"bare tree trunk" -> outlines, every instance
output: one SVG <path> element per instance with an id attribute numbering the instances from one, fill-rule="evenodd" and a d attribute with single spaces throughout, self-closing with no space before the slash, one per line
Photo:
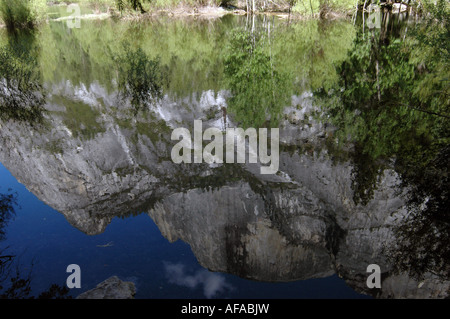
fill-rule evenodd
<path id="1" fill-rule="evenodd" d="M 252 12 L 252 30 L 251 28 L 252 35 L 254 34 L 255 24 L 255 16 Z"/>
<path id="2" fill-rule="evenodd" d="M 409 16 L 411 11 L 410 0 L 408 0 L 408 7 L 406 16 L 406 20 L 408 20 Z"/>
<path id="3" fill-rule="evenodd" d="M 380 103 L 381 97 L 379 81 L 379 63 L 377 59 L 376 62 L 376 73 L 377 89 L 377 94 L 378 100 Z"/>
<path id="4" fill-rule="evenodd" d="M 362 15 L 363 21 L 362 25 L 363 23 L 363 35 L 364 37 L 365 25 L 365 14 L 364 9 L 366 1 L 363 6 Z"/>
<path id="5" fill-rule="evenodd" d="M 390 13 L 388 12 L 386 13 L 385 26 L 385 35 L 387 32 L 388 26 L 390 17 Z"/>
<path id="6" fill-rule="evenodd" d="M 358 4 L 359 0 L 356 0 L 355 5 L 355 11 L 354 18 L 354 22 L 353 24 L 355 25 L 357 17 L 358 8 Z"/>
<path id="7" fill-rule="evenodd" d="M 290 22 L 290 20 L 291 6 L 292 5 L 289 5 L 288 18 L 288 26 Z"/>
<path id="8" fill-rule="evenodd" d="M 246 30 L 248 30 L 249 26 L 249 21 L 248 6 L 248 0 L 247 1 L 247 7 L 246 22 L 246 26 L 245 24 Z"/>

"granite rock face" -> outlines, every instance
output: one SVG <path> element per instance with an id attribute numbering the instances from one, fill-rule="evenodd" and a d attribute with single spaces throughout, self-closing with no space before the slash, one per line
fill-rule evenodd
<path id="1" fill-rule="evenodd" d="M 116 276 L 113 276 L 100 283 L 93 289 L 87 291 L 79 295 L 76 299 L 134 299 L 136 292 L 135 286 L 133 282 L 125 282 L 121 280 Z"/>
<path id="2" fill-rule="evenodd" d="M 266 281 L 288 281 L 339 275 L 355 290 L 380 297 L 443 297 L 448 293 L 449 283 L 426 274 L 424 283 L 417 282 L 405 275 L 393 275 L 384 248 L 395 244 L 394 228 L 401 224 L 405 211 L 403 199 L 396 194 L 398 180 L 395 172 L 386 169 L 372 198 L 366 206 L 353 203 L 352 164 L 348 162 L 335 162 L 325 148 L 320 151 L 303 151 L 306 143 L 319 147 L 330 128 L 312 121 L 307 125 L 299 125 L 313 108 L 310 93 L 293 98 L 293 105 L 285 111 L 287 116 L 280 129 L 280 168 L 276 175 L 260 175 L 259 164 L 174 164 L 169 156 L 174 143 L 170 137 L 173 127 L 191 127 L 194 119 L 204 119 L 204 127 L 233 125 L 232 118 L 221 119 L 221 109 L 225 104 L 226 93 L 203 92 L 199 97 L 172 101 L 167 99 L 146 115 L 130 120 L 125 110 L 115 108 L 115 96 L 94 85 L 88 91 L 90 100 L 82 100 L 102 115 L 95 119 L 103 129 L 89 138 L 71 132 L 59 114 L 50 112 L 50 127 L 40 130 L 30 130 L 25 124 L 7 123 L 0 130 L 0 162 L 22 183 L 41 200 L 63 214 L 73 226 L 90 235 L 102 233 L 114 216 L 125 216 L 146 211 L 170 242 L 180 239 L 189 244 L 201 265 L 211 270 L 233 273 L 245 278 Z M 368 264 L 379 264 L 383 274 L 382 291 L 369 290 L 366 285 Z M 62 83 L 54 92 L 79 101 L 78 89 Z M 207 116 L 213 109 L 215 117 Z"/>
<path id="3" fill-rule="evenodd" d="M 222 187 L 218 190 L 205 192 L 197 189 L 171 195 L 155 206 L 149 213 L 165 237 L 170 241 L 181 239 L 190 245 L 199 262 L 205 267 L 215 271 L 229 272 L 240 276 L 257 280 L 270 281 L 286 281 L 327 276 L 333 274 L 333 270 L 331 257 L 326 248 L 319 243 L 315 245 L 307 245 L 310 240 L 307 233 L 304 243 L 297 244 L 290 241 L 281 233 L 270 219 L 264 199 L 253 191 L 248 184 L 240 184 L 233 186 Z M 304 227 L 311 226 L 310 233 L 321 232 L 324 225 L 317 220 L 313 219 L 305 221 Z"/>

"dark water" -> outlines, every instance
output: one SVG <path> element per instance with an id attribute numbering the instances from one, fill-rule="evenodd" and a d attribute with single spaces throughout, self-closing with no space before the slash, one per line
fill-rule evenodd
<path id="1" fill-rule="evenodd" d="M 403 16 L 383 16 L 379 28 L 362 27 L 362 21 L 288 21 L 275 17 L 244 18 L 229 15 L 217 20 L 174 19 L 160 18 L 144 22 L 83 20 L 79 29 L 68 28 L 65 22 L 52 22 L 31 33 L 7 34 L 4 29 L 0 37 L 2 66 L 0 169 L 1 228 L 0 255 L 4 270 L 16 268 L 31 290 L 20 295 L 6 294 L 6 298 L 36 296 L 54 284 L 65 286 L 67 264 L 79 264 L 82 274 L 82 288 L 69 291 L 74 297 L 113 275 L 136 284 L 136 298 L 293 298 L 444 297 L 448 292 L 448 141 L 448 51 L 441 41 L 439 28 Z M 260 164 L 174 164 L 171 158 L 171 132 L 178 127 L 192 128 L 193 121 L 202 119 L 204 127 L 280 127 L 280 169 L 275 175 L 260 175 Z M 382 274 L 381 288 L 368 288 L 366 282 L 369 264 L 379 264 Z M 17 274 L 1 270 L 0 275 L 4 295 L 10 278 Z M 435 37 L 422 37 L 430 27 Z"/>

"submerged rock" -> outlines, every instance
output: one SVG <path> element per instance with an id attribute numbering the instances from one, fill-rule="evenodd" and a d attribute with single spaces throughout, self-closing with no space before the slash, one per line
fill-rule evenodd
<path id="1" fill-rule="evenodd" d="M 112 276 L 99 284 L 93 289 L 87 291 L 79 295 L 76 299 L 134 299 L 136 291 L 135 286 L 133 282 L 125 282 L 121 280 L 116 276 Z"/>

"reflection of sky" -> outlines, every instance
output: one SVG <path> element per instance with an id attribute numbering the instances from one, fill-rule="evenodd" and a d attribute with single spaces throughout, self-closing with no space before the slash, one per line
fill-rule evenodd
<path id="1" fill-rule="evenodd" d="M 206 298 L 219 297 L 218 295 L 223 293 L 233 288 L 230 284 L 226 282 L 225 278 L 219 274 L 210 272 L 204 269 L 200 269 L 193 274 L 189 276 L 185 270 L 186 266 L 180 263 L 176 264 L 168 263 L 164 263 L 166 273 L 169 283 L 175 284 L 180 286 L 184 286 L 189 288 L 194 289 L 201 286 L 203 287 L 203 292 Z"/>
<path id="2" fill-rule="evenodd" d="M 4 166 L 0 164 L 0 192 L 6 193 L 10 187 L 16 193 L 19 205 L 16 209 L 16 215 L 9 223 L 6 230 L 6 239 L 0 242 L 0 249 L 9 246 L 9 251 L 17 255 L 20 267 L 24 274 L 28 273 L 32 265 L 32 290 L 37 293 L 46 290 L 53 283 L 64 285 L 67 277 L 66 269 L 68 264 L 78 264 L 81 269 L 81 289 L 72 289 L 70 295 L 75 296 L 89 289 L 111 276 L 116 275 L 124 281 L 133 281 L 136 285 L 137 291 L 136 298 L 358 298 L 365 297 L 358 294 L 346 285 L 344 281 L 335 275 L 327 278 L 317 279 L 286 283 L 266 283 L 247 280 L 229 274 L 208 272 L 199 265 L 189 246 L 181 240 L 171 244 L 163 237 L 155 224 L 146 213 L 124 219 L 114 218 L 102 234 L 91 236 L 86 235 L 69 224 L 64 216 L 42 202 L 14 178 Z M 109 247 L 98 247 L 110 243 Z"/>

